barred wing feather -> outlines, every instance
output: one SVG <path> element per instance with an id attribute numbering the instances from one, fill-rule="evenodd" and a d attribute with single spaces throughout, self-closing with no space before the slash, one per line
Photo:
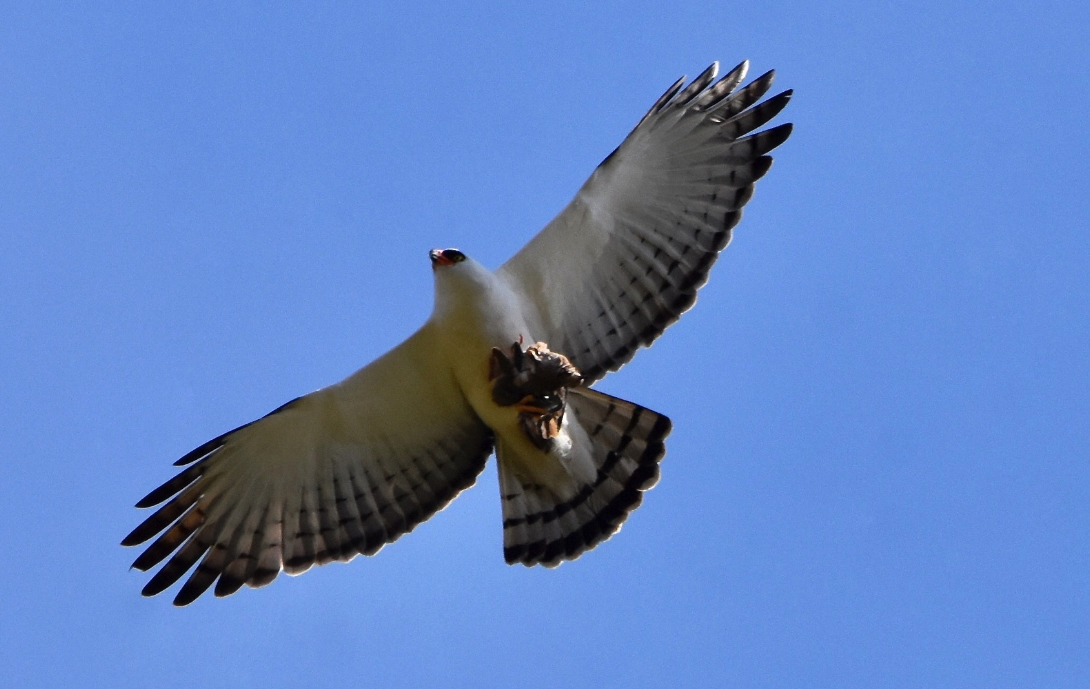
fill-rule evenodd
<path id="1" fill-rule="evenodd" d="M 768 171 L 773 160 L 766 154 L 786 140 L 791 131 L 790 123 L 752 134 L 788 104 L 790 90 L 758 103 L 772 85 L 772 71 L 737 90 L 749 63 L 743 63 L 716 82 L 716 63 L 683 89 L 684 78 L 675 83 L 658 101 L 624 141 L 594 172 L 569 205 L 499 271 L 522 296 L 531 323 L 550 347 L 568 356 L 590 383 L 629 361 L 638 347 L 648 345 L 695 302 L 697 289 L 706 282 L 711 265 L 728 242 L 756 181 Z"/>
<path id="2" fill-rule="evenodd" d="M 138 545 L 163 532 L 134 562 L 134 567 L 145 571 L 170 557 L 143 590 L 144 595 L 156 595 L 180 579 L 199 562 L 173 602 L 188 605 L 214 583 L 217 597 L 235 592 L 244 584 L 256 587 L 270 583 L 282 569 L 296 575 L 317 564 L 350 559 L 359 553 L 371 555 L 444 507 L 458 492 L 474 483 L 493 447 L 492 433 L 471 410 L 441 359 L 433 354 L 435 333 L 427 325 L 401 345 L 342 382 L 294 400 L 265 417 L 208 442 L 176 462 L 188 468 L 140 501 L 138 508 L 166 503 L 125 538 L 123 545 Z"/>

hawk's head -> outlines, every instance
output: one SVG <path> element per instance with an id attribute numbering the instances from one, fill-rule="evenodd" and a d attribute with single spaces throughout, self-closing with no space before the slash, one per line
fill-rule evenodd
<path id="1" fill-rule="evenodd" d="M 432 249 L 429 254 L 432 262 L 433 269 L 437 269 L 442 266 L 450 266 L 464 261 L 467 257 L 462 252 L 456 249 L 451 248 L 449 249 Z"/>

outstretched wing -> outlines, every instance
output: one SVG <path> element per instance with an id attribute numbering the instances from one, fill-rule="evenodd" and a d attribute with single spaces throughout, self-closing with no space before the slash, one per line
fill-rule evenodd
<path id="1" fill-rule="evenodd" d="M 791 90 L 757 104 L 773 83 L 771 71 L 736 92 L 749 64 L 744 62 L 715 84 L 716 63 L 683 89 L 683 77 L 660 98 L 620 146 L 603 161 L 567 207 L 551 223 L 498 271 L 533 307 L 528 316 L 537 328 L 534 336 L 570 358 L 590 383 L 629 361 L 638 347 L 648 345 L 695 302 L 697 288 L 703 285 L 719 252 L 726 246 L 757 181 L 772 165 L 767 153 L 785 141 L 792 130 L 789 123 L 751 135 L 787 105 Z"/>
<path id="2" fill-rule="evenodd" d="M 141 508 L 167 502 L 123 540 L 123 546 L 140 544 L 166 529 L 134 562 L 134 567 L 145 571 L 174 554 L 146 585 L 143 595 L 156 595 L 184 576 L 194 563 L 201 561 L 173 602 L 186 606 L 216 582 L 215 595 L 229 595 L 245 584 L 255 587 L 270 583 L 282 569 L 296 575 L 317 564 L 350 559 L 359 553 L 371 555 L 445 506 L 456 494 L 474 482 L 492 449 L 493 435 L 468 406 L 445 364 L 434 353 L 434 332 L 427 325 L 401 345 L 342 382 L 297 399 L 261 419 L 206 443 L 175 463 L 188 467 L 136 504 Z"/>

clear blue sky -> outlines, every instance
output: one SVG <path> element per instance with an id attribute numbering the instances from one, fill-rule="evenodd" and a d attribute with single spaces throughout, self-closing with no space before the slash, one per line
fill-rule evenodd
<path id="1" fill-rule="evenodd" d="M 447 687 L 1084 687 L 1090 685 L 1090 178 L 1088 9 L 1078 3 L 675 2 L 524 11 L 525 3 L 456 9 L 445 3 L 311 3 L 303 10 L 250 2 L 205 4 L 5 3 L 0 9 L 0 463 L 0 673 L 10 687 Z M 727 68 L 746 57 L 797 94 L 780 120 L 797 124 L 692 312 L 602 388 L 669 414 L 675 422 L 661 481 L 616 539 L 554 572 L 503 565 L 500 508 L 494 467 L 444 512 L 380 554 L 181 609 L 138 594 L 148 575 L 127 570 L 136 553 L 117 544 L 142 516 L 132 503 L 171 474 L 170 462 L 208 438 L 350 373 L 407 336 L 431 311 L 430 247 L 455 245 L 494 268 L 550 219 L 670 82 L 719 58 Z"/>

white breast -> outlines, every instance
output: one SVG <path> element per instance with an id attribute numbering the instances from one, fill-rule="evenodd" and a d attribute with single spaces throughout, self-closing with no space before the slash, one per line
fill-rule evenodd
<path id="1" fill-rule="evenodd" d="M 468 257 L 464 262 L 449 266 L 441 266 L 436 271 L 436 292 L 435 307 L 430 323 L 440 331 L 445 355 L 457 382 L 475 412 L 492 430 L 497 438 L 497 445 L 505 445 L 509 460 L 521 465 L 542 484 L 562 487 L 570 484 L 572 475 L 585 483 L 593 479 L 593 462 L 573 451 L 572 429 L 579 430 L 577 424 L 565 423 L 550 453 L 543 452 L 531 443 L 518 423 L 518 412 L 512 407 L 499 407 L 492 399 L 489 377 L 489 360 L 494 346 L 506 350 L 516 341 L 528 345 L 537 341 L 520 298 L 504 281 Z"/>
<path id="2" fill-rule="evenodd" d="M 436 268 L 435 307 L 430 321 L 441 333 L 445 356 L 458 383 L 474 410 L 496 433 L 505 435 L 507 427 L 514 428 L 516 413 L 508 408 L 500 408 L 492 401 L 488 375 L 489 358 L 493 347 L 507 349 L 516 341 L 534 342 L 517 295 L 490 271 L 469 258 L 460 263 Z"/>

